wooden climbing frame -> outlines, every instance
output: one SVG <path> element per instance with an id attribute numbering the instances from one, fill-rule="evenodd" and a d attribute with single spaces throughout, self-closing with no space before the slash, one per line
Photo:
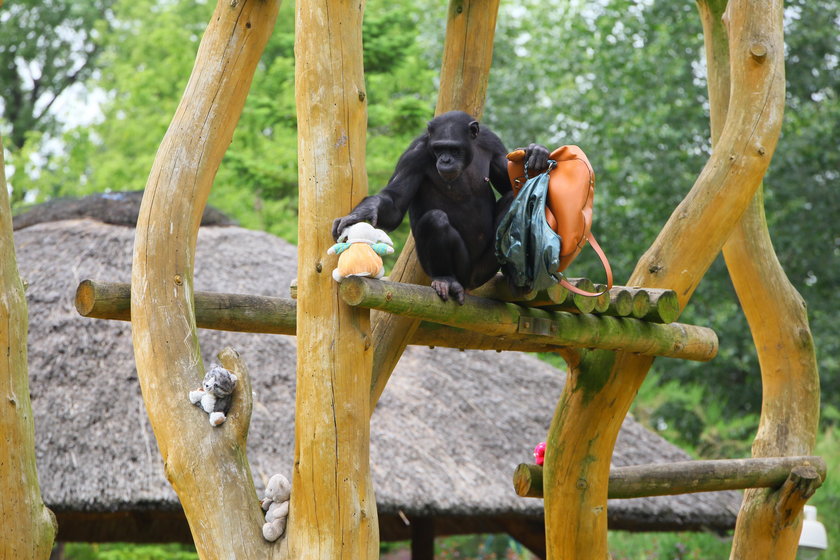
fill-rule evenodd
<path id="1" fill-rule="evenodd" d="M 202 527 L 198 548 L 201 558 L 241 557 L 283 560 L 312 557 L 365 560 L 379 556 L 376 511 L 368 464 L 369 416 L 407 344 L 561 352 L 569 366 L 568 379 L 549 432 L 540 488 L 545 498 L 547 558 L 607 558 L 607 500 L 623 470 L 610 471 L 610 460 L 620 427 L 655 355 L 710 360 L 718 346 L 710 329 L 675 323 L 708 267 L 726 244 L 727 262 L 756 340 L 765 386 L 762 421 L 754 452 L 758 456 L 796 456 L 780 460 L 786 472 L 749 494 L 739 517 L 732 558 L 794 558 L 801 508 L 824 476 L 824 465 L 811 456 L 820 398 L 807 321 L 793 311 L 771 317 L 775 301 L 794 308 L 798 300 L 782 283 L 768 243 L 752 245 L 764 223 L 757 192 L 777 142 L 784 103 L 782 0 L 698 0 L 707 44 L 714 150 L 696 183 L 637 266 L 627 283 L 600 298 L 579 301 L 558 289 L 532 294 L 507 294 L 498 280 L 474 292 L 463 307 L 440 302 L 427 286 L 410 237 L 387 282 L 353 279 L 336 288 L 329 273 L 330 222 L 348 212 L 367 192 L 365 169 L 366 110 L 359 3 L 325 0 L 296 4 L 296 83 L 300 201 L 297 301 L 241 295 L 192 293 L 192 271 L 198 224 L 217 168 L 238 119 L 253 72 L 276 18 L 278 1 L 220 1 L 200 47 L 193 74 L 150 174 L 139 219 L 129 304 L 126 286 L 88 282 L 81 285 L 76 300 L 83 315 L 132 320 L 138 372 L 149 416 L 172 483 L 194 531 Z M 288 536 L 272 546 L 240 529 L 261 523 L 245 451 L 250 401 L 236 396 L 229 424 L 211 437 L 183 411 L 183 388 L 196 383 L 203 371 L 195 331 L 197 327 L 302 335 L 309 344 L 299 345 L 295 466 Z M 499 0 L 451 0 L 436 113 L 458 109 L 482 117 Z M 703 480 L 706 464 L 674 465 L 653 486 L 669 484 L 699 467 Z M 724 463 L 721 477 L 729 484 L 753 485 L 732 473 L 738 463 Z M 239 359 L 229 355 L 228 364 L 247 382 L 247 371 Z M 640 471 L 650 493 L 656 467 Z M 206 440 L 206 447 L 185 449 L 181 441 Z M 750 463 L 754 475 L 764 463 Z M 242 514 L 235 524 L 225 516 Z"/>

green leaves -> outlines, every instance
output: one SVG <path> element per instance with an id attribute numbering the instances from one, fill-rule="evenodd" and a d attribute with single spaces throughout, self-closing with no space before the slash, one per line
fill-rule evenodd
<path id="1" fill-rule="evenodd" d="M 111 190 L 142 190 L 156 151 L 175 110 L 190 73 L 199 41 L 214 6 L 209 2 L 138 0 L 118 0 L 113 6 L 112 25 L 100 28 L 97 46 L 101 51 L 98 70 L 87 86 L 107 99 L 101 106 L 103 115 L 99 121 L 70 129 L 61 136 L 62 150 L 47 154 L 40 135 L 29 151 L 11 159 L 18 173 L 13 182 L 17 191 L 38 199 Z M 294 70 L 294 3 L 282 5 L 277 27 L 264 54 L 233 141 L 217 175 L 210 202 L 222 208 L 247 227 L 262 228 L 295 242 L 297 210 L 297 151 Z M 387 181 L 402 150 L 432 116 L 435 98 L 434 74 L 417 39 L 420 8 L 406 1 L 369 4 L 363 29 L 368 67 L 365 94 L 369 109 L 369 148 L 368 167 L 372 190 L 379 190 Z M 38 161 L 37 169 L 28 162 Z"/>

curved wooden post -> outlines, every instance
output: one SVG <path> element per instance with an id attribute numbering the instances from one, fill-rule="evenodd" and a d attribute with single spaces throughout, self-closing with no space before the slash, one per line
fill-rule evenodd
<path id="1" fill-rule="evenodd" d="M 731 7 L 731 32 L 730 52 L 733 93 L 728 117 L 716 148 L 693 187 L 638 264 L 627 284 L 676 290 L 681 310 L 745 211 L 760 184 L 778 140 L 784 104 L 784 72 L 781 1 L 733 0 Z M 544 471 L 548 558 L 607 558 L 606 527 L 606 505 L 610 458 L 620 426 L 653 360 L 624 353 L 594 352 L 585 354 L 579 364 L 570 364 L 569 377 L 550 428 Z"/>
<path id="2" fill-rule="evenodd" d="M 378 521 L 369 464 L 369 394 L 371 362 L 369 311 L 346 306 L 338 296 L 338 285 L 330 275 L 338 260 L 326 252 L 333 243 L 330 228 L 335 217 L 346 214 L 368 192 L 365 163 L 366 109 L 361 37 L 364 2 L 341 0 L 315 0 L 297 3 L 295 50 L 296 54 L 296 99 L 298 122 L 299 191 L 297 321 L 297 368 L 295 452 L 289 531 L 290 557 L 359 560 L 378 557 Z"/>
<path id="3" fill-rule="evenodd" d="M 758 354 L 762 377 L 763 397 L 760 424 L 753 448 L 753 457 L 788 456 L 810 454 L 814 448 L 819 416 L 819 379 L 815 352 L 804 302 L 783 271 L 771 242 L 764 211 L 763 192 L 760 188 L 723 249 L 724 257 L 740 302 L 749 323 Z M 738 519 L 732 551 L 732 559 L 761 558 L 795 558 L 800 531 L 802 506 L 818 484 L 801 476 L 796 480 L 805 481 L 805 492 L 789 491 L 793 482 L 777 490 L 747 490 Z M 726 117 L 729 101 L 729 78 L 727 41 L 724 19 L 726 0 L 697 2 L 703 23 L 708 63 L 712 140 L 715 145 Z"/>
<path id="4" fill-rule="evenodd" d="M 462 110 L 478 118 L 482 115 L 490 69 L 499 0 L 450 0 L 441 74 L 441 82 L 436 115 L 452 110 Z M 373 327 L 372 336 L 374 351 L 371 387 L 371 413 L 400 357 L 420 324 L 420 320 L 391 315 L 380 311 L 371 314 Z M 416 257 L 413 237 L 409 235 L 403 249 L 390 274 L 390 279 L 395 282 L 428 285 L 430 280 L 421 267 Z"/>
<path id="5" fill-rule="evenodd" d="M 258 61 L 275 23 L 279 2 L 272 0 L 219 1 L 200 45 L 195 65 L 181 102 L 158 151 L 144 194 L 137 225 L 132 272 L 132 322 L 135 359 L 145 404 L 165 466 L 165 472 L 185 511 L 200 558 L 267 558 L 279 548 L 266 543 L 261 534 L 263 520 L 246 455 L 246 442 L 250 412 L 250 387 L 245 369 L 234 354 L 225 354 L 223 365 L 236 371 L 240 381 L 227 422 L 215 428 L 209 424 L 207 415 L 188 401 L 188 391 L 199 387 L 205 372 L 198 345 L 193 307 L 193 265 L 198 226 L 220 161 L 231 140 Z"/>
<path id="6" fill-rule="evenodd" d="M 43 504 L 36 470 L 34 424 L 29 388 L 27 348 L 28 318 L 24 287 L 18 272 L 12 229 L 12 217 L 5 175 L 2 142 L 0 137 L 0 433 L 3 440 L 0 449 L 0 518 L 6 521 L 0 523 L 0 558 L 13 558 L 23 560 L 43 560 L 49 558 L 57 528 L 54 514 Z"/>

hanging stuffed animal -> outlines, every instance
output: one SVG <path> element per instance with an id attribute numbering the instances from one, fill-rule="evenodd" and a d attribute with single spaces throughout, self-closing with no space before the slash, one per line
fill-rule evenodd
<path id="1" fill-rule="evenodd" d="M 344 229 L 339 238 L 337 243 L 328 250 L 328 254 L 339 254 L 338 263 L 332 274 L 334 279 L 339 282 L 344 278 L 350 276 L 366 276 L 380 279 L 385 274 L 381 255 L 390 254 L 394 252 L 392 241 L 384 231 L 377 229 L 365 222 L 360 222 Z"/>

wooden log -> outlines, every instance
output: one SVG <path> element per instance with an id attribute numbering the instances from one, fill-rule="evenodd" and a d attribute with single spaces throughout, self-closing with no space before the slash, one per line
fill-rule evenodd
<path id="1" fill-rule="evenodd" d="M 631 315 L 633 305 L 632 300 L 632 296 L 628 290 L 622 286 L 614 286 L 609 292 L 610 303 L 607 310 L 603 313 L 606 315 L 621 317 L 626 317 Z"/>
<path id="2" fill-rule="evenodd" d="M 560 306 L 571 299 L 571 292 L 561 284 L 558 283 L 550 287 L 537 293 L 534 299 L 526 305 L 536 307 L 541 307 Z M 571 308 L 561 309 L 564 310 L 577 309 L 572 304 Z"/>
<path id="3" fill-rule="evenodd" d="M 602 292 L 599 296 L 595 297 L 595 303 L 593 313 L 600 314 L 605 314 L 609 309 L 611 305 L 611 295 L 607 288 L 607 286 L 603 284 L 595 284 L 595 292 Z"/>
<path id="4" fill-rule="evenodd" d="M 665 356 L 704 361 L 713 358 L 717 350 L 717 338 L 714 332 L 706 328 L 682 324 L 662 325 L 635 320 L 558 312 L 554 313 L 467 295 L 464 306 L 453 302 L 443 302 L 431 288 L 364 278 L 347 278 L 342 282 L 340 292 L 342 298 L 349 304 L 477 331 L 489 335 L 523 336 L 533 340 L 546 339 L 558 345 L 592 348 L 619 349 L 644 354 Z"/>
<path id="5" fill-rule="evenodd" d="M 573 293 L 572 298 L 578 310 L 582 313 L 592 313 L 595 309 L 597 302 L 597 297 L 587 296 L 579 294 Z M 571 284 L 577 288 L 591 293 L 595 293 L 596 287 L 595 283 L 591 280 L 587 278 L 571 278 L 569 280 Z"/>
<path id="6" fill-rule="evenodd" d="M 821 457 L 812 456 L 749 459 L 690 461 L 611 468 L 609 479 L 608 499 L 621 499 L 753 488 L 781 488 L 788 483 L 793 475 L 798 481 L 807 480 L 807 484 L 795 486 L 803 491 L 790 493 L 808 499 L 826 476 L 826 463 Z M 513 483 L 517 496 L 543 498 L 543 467 L 533 464 L 519 464 L 514 472 Z"/>
<path id="7" fill-rule="evenodd" d="M 522 463 L 515 468 L 513 476 L 513 486 L 515 491 L 518 496 L 523 497 L 542 498 L 544 493 L 543 486 L 543 467 L 539 465 L 527 463 Z"/>
<path id="8" fill-rule="evenodd" d="M 492 61 L 495 30 L 499 4 L 498 0 L 451 0 L 449 4 L 440 76 L 440 88 L 435 113 L 437 115 L 453 110 L 462 110 L 480 119 L 485 101 L 489 72 Z"/>
<path id="9" fill-rule="evenodd" d="M 631 296 L 632 300 L 632 308 L 630 316 L 635 318 L 642 319 L 650 313 L 652 308 L 651 303 L 651 298 L 647 290 L 636 287 L 628 287 L 627 289 Z"/>
<path id="10" fill-rule="evenodd" d="M 296 306 L 294 301 L 276 297 L 208 292 L 194 292 L 194 306 L 196 323 L 199 328 L 228 331 L 294 335 L 296 328 Z M 75 298 L 75 306 L 80 315 L 93 318 L 131 321 L 130 296 L 130 285 L 122 283 L 103 283 L 87 279 L 81 282 L 77 288 Z"/>
<path id="11" fill-rule="evenodd" d="M 549 311 L 564 311 L 576 313 L 591 313 L 595 310 L 599 298 L 573 293 L 559 283 L 545 291 L 549 297 L 550 303 L 540 306 Z M 569 283 L 578 288 L 590 292 L 595 292 L 596 288 L 595 284 L 590 280 L 586 278 L 568 278 Z"/>
<path id="12" fill-rule="evenodd" d="M 296 301 L 266 296 L 202 292 L 194 292 L 194 308 L 197 327 L 215 330 L 286 335 L 296 335 Z M 518 337 L 490 336 L 475 332 L 430 322 L 422 322 L 409 343 L 413 345 L 464 349 L 532 352 L 553 352 L 558 350 L 557 345 L 543 342 L 524 340 Z M 130 286 L 126 283 L 104 283 L 84 279 L 77 288 L 75 301 L 77 311 L 84 317 L 112 320 L 130 321 Z"/>
<path id="13" fill-rule="evenodd" d="M 262 51 L 274 27 L 279 6 L 278 1 L 236 2 L 220 0 L 201 40 L 194 67 L 172 121 L 162 141 L 148 178 L 138 218 L 132 269 L 132 335 L 136 366 L 146 408 L 162 458 L 161 462 L 186 515 L 200 558 L 284 559 L 282 543 L 266 543 L 259 531 L 265 519 L 257 501 L 252 472 L 246 453 L 250 411 L 247 376 L 237 359 L 228 364 L 242 380 L 225 423 L 218 427 L 209 426 L 206 415 L 187 401 L 187 390 L 200 384 L 205 372 L 197 337 L 192 305 L 194 252 L 200 221 L 220 160 L 229 146 Z"/>
<path id="14" fill-rule="evenodd" d="M 0 440 L 0 514 L 3 520 L 0 524 L 0 559 L 41 560 L 50 556 L 57 530 L 55 516 L 44 504 L 40 490 L 36 466 L 35 435 L 29 385 L 27 350 L 28 318 L 25 288 L 19 275 L 13 238 L 12 217 L 5 175 L 2 141 L 0 138 L 0 399 Z"/>
<path id="15" fill-rule="evenodd" d="M 671 323 L 677 319 L 680 311 L 676 293 L 672 290 L 633 287 L 615 286 L 608 292 L 595 297 L 573 294 L 558 284 L 557 291 L 566 290 L 555 302 L 546 297 L 548 292 L 539 293 L 528 305 L 543 308 L 550 311 L 563 311 L 600 314 L 621 317 L 631 316 L 635 318 L 658 323 Z M 604 285 L 595 285 L 590 279 L 577 278 L 569 280 L 574 286 L 584 290 L 597 293 L 605 289 Z"/>
<path id="16" fill-rule="evenodd" d="M 650 309 L 641 318 L 647 321 L 662 323 L 670 323 L 676 321 L 680 314 L 679 300 L 676 293 L 672 290 L 654 289 L 645 289 L 649 298 Z"/>
<path id="17" fill-rule="evenodd" d="M 349 308 L 336 295 L 336 287 L 330 273 L 338 259 L 326 253 L 334 243 L 330 231 L 334 217 L 345 215 L 369 193 L 365 162 L 367 123 L 367 107 L 363 64 L 362 25 L 365 1 L 309 0 L 295 3 L 295 90 L 298 139 L 298 288 L 297 323 L 299 339 L 307 342 L 297 346 L 295 442 L 289 524 L 289 549 L 291 558 L 326 558 L 338 560 L 365 560 L 379 557 L 379 540 L 376 504 L 369 462 L 370 434 L 370 377 L 372 365 L 370 314 L 365 310 Z"/>

